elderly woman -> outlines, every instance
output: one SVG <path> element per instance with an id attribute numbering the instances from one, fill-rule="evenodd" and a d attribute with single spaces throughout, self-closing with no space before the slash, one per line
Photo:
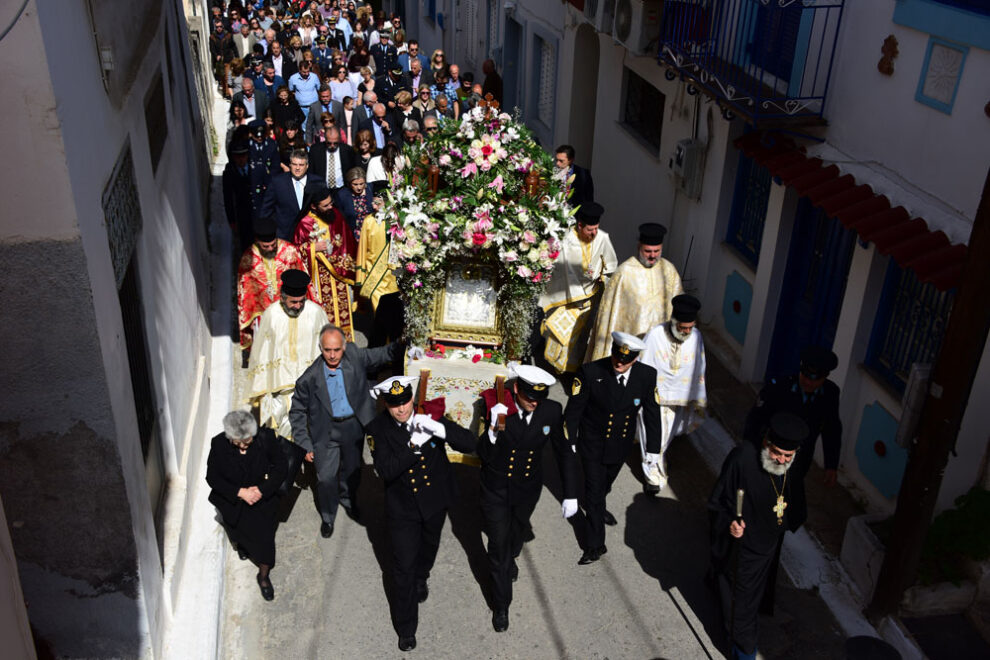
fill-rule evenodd
<path id="1" fill-rule="evenodd" d="M 273 600 L 274 592 L 269 573 L 275 562 L 275 535 L 279 502 L 277 492 L 287 476 L 287 461 L 273 431 L 267 428 L 259 428 L 251 413 L 244 411 L 232 411 L 223 418 L 224 432 L 213 438 L 208 459 L 206 479 L 211 489 L 209 500 L 219 511 L 222 521 L 242 560 L 250 558 L 258 567 L 257 580 L 264 600 Z"/>
<path id="2" fill-rule="evenodd" d="M 349 228 L 353 231 L 356 240 L 360 240 L 360 233 L 365 217 L 376 212 L 379 205 L 374 198 L 372 192 L 366 184 L 366 177 L 364 167 L 353 167 L 346 172 L 344 176 L 345 186 L 338 192 L 338 207 L 345 219 Z"/>

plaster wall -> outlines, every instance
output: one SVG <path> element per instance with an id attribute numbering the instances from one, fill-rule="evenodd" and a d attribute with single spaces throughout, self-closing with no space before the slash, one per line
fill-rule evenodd
<path id="1" fill-rule="evenodd" d="M 27 615 L 16 562 L 2 499 L 0 497 L 0 639 L 4 640 L 4 655 L 11 660 L 34 660 L 36 655 Z"/>
<path id="2" fill-rule="evenodd" d="M 143 657 L 156 655 L 169 614 L 162 607 L 162 563 L 137 427 L 124 336 L 101 199 L 119 153 L 129 140 L 144 225 L 135 251 L 160 442 L 166 480 L 177 481 L 205 412 L 208 285 L 201 174 L 205 153 L 189 110 L 188 78 L 179 49 L 187 47 L 177 8 L 152 1 L 131 3 L 123 11 L 106 10 L 112 3 L 93 2 L 99 33 L 109 32 L 125 86 L 108 96 L 104 89 L 85 3 L 32 2 L 0 46 L 5 65 L 0 82 L 8 100 L 0 111 L 6 122 L 3 144 L 18 160 L 0 183 L 6 210 L 0 225 L 0 261 L 4 265 L 9 317 L 0 333 L 0 354 L 11 384 L 0 406 L 0 482 L 12 522 L 12 535 L 33 624 L 61 655 L 93 657 Z M 162 21 L 170 21 L 174 88 L 164 67 L 168 136 L 156 174 L 151 168 L 143 105 L 150 80 L 166 58 Z"/>
<path id="3" fill-rule="evenodd" d="M 930 35 L 892 22 L 896 0 L 879 0 L 871 2 L 846 2 L 833 68 L 826 113 L 829 120 L 828 141 L 857 160 L 874 164 L 922 190 L 961 213 L 972 222 L 986 175 L 987 154 L 990 149 L 990 122 L 984 113 L 987 96 L 986 82 L 990 74 L 990 52 L 973 46 L 969 49 L 951 115 L 916 101 L 915 97 Z M 897 38 L 899 54 L 893 62 L 893 76 L 882 75 L 877 69 L 882 43 L 891 34 Z"/>

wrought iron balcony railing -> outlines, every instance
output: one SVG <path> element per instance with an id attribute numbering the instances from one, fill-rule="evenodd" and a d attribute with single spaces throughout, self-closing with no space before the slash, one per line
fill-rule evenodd
<path id="1" fill-rule="evenodd" d="M 693 86 L 715 97 L 726 115 L 736 114 L 755 126 L 764 127 L 776 124 L 798 124 L 821 123 L 841 20 L 844 0 L 665 0 L 660 41 L 659 61 L 668 67 L 667 76 L 672 80 L 678 75 L 690 80 Z"/>

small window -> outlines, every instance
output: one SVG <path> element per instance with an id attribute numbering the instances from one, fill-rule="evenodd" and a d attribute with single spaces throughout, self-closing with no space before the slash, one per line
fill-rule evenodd
<path id="1" fill-rule="evenodd" d="M 940 291 L 932 285 L 920 282 L 912 270 L 903 269 L 892 259 L 886 277 L 867 353 L 866 364 L 874 373 L 898 392 L 903 393 L 913 363 L 933 363 L 940 348 L 954 299 L 953 293 Z"/>
<path id="2" fill-rule="evenodd" d="M 556 48 L 555 44 L 536 35 L 534 53 L 538 61 L 536 86 L 536 115 L 538 120 L 547 127 L 553 127 L 554 121 L 556 74 Z"/>
<path id="3" fill-rule="evenodd" d="M 916 94 L 916 101 L 930 106 L 947 114 L 951 113 L 967 53 L 969 48 L 934 37 L 930 37 Z"/>
<path id="4" fill-rule="evenodd" d="M 149 151 L 153 172 L 157 173 L 157 168 L 163 152 L 168 133 L 168 129 L 164 85 L 160 68 L 153 80 L 145 99 L 145 111 L 146 127 L 149 144 Z"/>
<path id="5" fill-rule="evenodd" d="M 625 77 L 622 123 L 635 137 L 652 151 L 654 155 L 659 156 L 662 128 L 665 97 L 660 91 L 627 67 L 624 71 Z"/>
<path id="6" fill-rule="evenodd" d="M 752 266 L 755 271 L 758 264 L 771 184 L 771 176 L 769 170 L 740 152 L 740 156 L 726 242 L 737 250 L 740 256 Z"/>

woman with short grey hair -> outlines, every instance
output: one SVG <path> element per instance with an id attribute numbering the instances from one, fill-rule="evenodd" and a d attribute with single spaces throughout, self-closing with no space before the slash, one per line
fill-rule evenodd
<path id="1" fill-rule="evenodd" d="M 223 420 L 223 432 L 213 438 L 208 459 L 206 479 L 211 489 L 209 500 L 219 511 L 223 523 L 242 560 L 250 558 L 258 567 L 257 579 L 263 598 L 270 601 L 274 598 L 274 590 L 268 575 L 275 562 L 275 536 L 279 499 L 279 488 L 286 479 L 287 465 L 285 456 L 273 431 L 268 428 L 259 428 L 251 412 L 236 410 L 227 414 Z"/>

